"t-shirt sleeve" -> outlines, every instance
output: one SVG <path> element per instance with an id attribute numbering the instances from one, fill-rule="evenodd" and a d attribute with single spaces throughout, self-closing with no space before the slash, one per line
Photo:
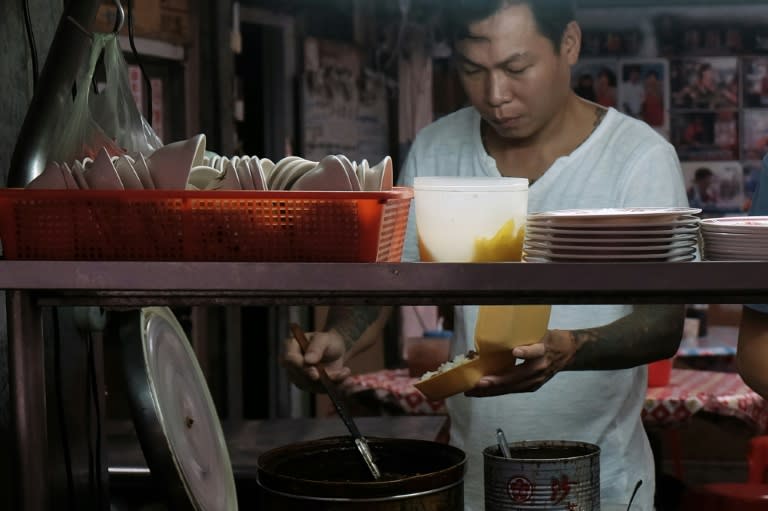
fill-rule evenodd
<path id="1" fill-rule="evenodd" d="M 660 143 L 643 150 L 632 159 L 621 184 L 621 207 L 688 207 L 688 202 L 680 162 L 673 147 L 667 143 Z"/>

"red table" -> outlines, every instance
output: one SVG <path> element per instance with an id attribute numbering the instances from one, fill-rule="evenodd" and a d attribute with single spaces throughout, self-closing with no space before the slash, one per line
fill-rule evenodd
<path id="1" fill-rule="evenodd" d="M 738 418 L 753 425 L 760 434 L 768 429 L 768 403 L 745 384 L 738 374 L 734 373 L 679 369 L 673 369 L 670 382 L 667 386 L 648 389 L 642 412 L 643 422 L 649 426 L 664 426 L 682 423 L 701 411 Z M 436 414 L 447 413 L 443 401 L 429 402 L 413 385 L 415 378 L 409 377 L 407 369 L 394 369 L 356 375 L 345 380 L 343 390 L 350 396 L 366 391 L 373 391 L 380 402 L 395 406 L 407 414 Z"/>

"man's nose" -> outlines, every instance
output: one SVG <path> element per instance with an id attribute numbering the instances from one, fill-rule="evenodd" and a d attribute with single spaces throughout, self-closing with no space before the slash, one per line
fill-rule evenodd
<path id="1" fill-rule="evenodd" d="M 496 72 L 492 72 L 488 74 L 487 93 L 487 99 L 489 106 L 496 107 L 500 106 L 511 101 L 513 94 L 510 85 L 509 80 L 500 73 Z"/>

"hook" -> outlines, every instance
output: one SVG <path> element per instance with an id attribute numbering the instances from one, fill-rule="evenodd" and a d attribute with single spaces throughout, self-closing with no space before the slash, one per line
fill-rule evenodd
<path id="1" fill-rule="evenodd" d="M 113 31 L 116 35 L 122 28 L 124 23 L 125 17 L 125 11 L 120 1 L 121 0 L 112 0 L 116 10 L 115 23 Z"/>

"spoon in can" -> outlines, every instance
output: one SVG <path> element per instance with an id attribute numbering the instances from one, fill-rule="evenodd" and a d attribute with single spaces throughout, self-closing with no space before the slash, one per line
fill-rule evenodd
<path id="1" fill-rule="evenodd" d="M 381 473 L 375 462 L 371 451 L 366 439 L 362 435 L 343 404 L 341 397 L 338 393 L 335 384 L 331 381 L 321 364 L 316 366 L 319 373 L 320 381 L 336 409 L 343 422 L 353 438 L 356 447 L 362 456 L 375 481 L 381 480 Z M 309 343 L 302 329 L 296 323 L 291 323 L 290 328 L 295 338 L 301 347 L 303 353 L 306 353 Z"/>
<path id="2" fill-rule="evenodd" d="M 509 448 L 505 435 L 502 429 L 498 428 L 496 432 L 498 446 L 503 457 L 508 459 L 511 458 L 511 454 Z"/>

